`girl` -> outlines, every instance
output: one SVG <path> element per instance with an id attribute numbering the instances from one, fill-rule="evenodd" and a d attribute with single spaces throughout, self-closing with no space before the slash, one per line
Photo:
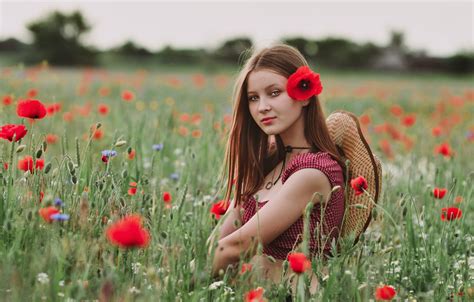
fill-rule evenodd
<path id="1" fill-rule="evenodd" d="M 303 213 L 309 201 L 314 203 L 310 216 L 310 229 L 306 253 L 309 260 L 319 256 L 325 257 L 331 254 L 331 243 L 336 240 L 341 232 L 345 206 L 344 197 L 344 157 L 331 138 L 318 96 L 323 91 L 320 76 L 309 68 L 305 59 L 296 48 L 285 45 L 276 45 L 257 52 L 250 57 L 240 74 L 234 90 L 234 104 L 233 121 L 226 152 L 226 165 L 228 170 L 225 200 L 230 200 L 234 194 L 219 232 L 217 245 L 213 241 L 210 248 L 214 248 L 212 274 L 217 275 L 219 271 L 239 262 L 242 256 L 250 257 L 253 267 L 261 269 L 264 277 L 276 282 L 281 281 L 283 263 L 292 251 L 306 251 L 301 248 L 304 220 Z M 310 290 L 313 294 L 318 286 L 316 276 L 310 271 L 312 281 Z M 258 241 L 263 245 L 263 255 L 256 255 Z M 267 256 L 272 256 L 276 261 L 270 261 Z"/>

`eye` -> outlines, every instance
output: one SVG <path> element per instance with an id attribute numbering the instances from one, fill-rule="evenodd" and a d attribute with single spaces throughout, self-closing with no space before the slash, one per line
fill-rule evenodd
<path id="1" fill-rule="evenodd" d="M 256 101 L 258 98 L 257 96 L 253 95 L 251 96 L 249 96 L 248 99 L 250 102 Z"/>
<path id="2" fill-rule="evenodd" d="M 280 95 L 280 91 L 278 90 L 273 90 L 271 93 L 272 96 L 276 96 Z"/>

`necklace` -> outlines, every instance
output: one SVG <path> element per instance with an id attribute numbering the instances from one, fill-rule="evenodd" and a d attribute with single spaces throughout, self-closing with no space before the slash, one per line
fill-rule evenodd
<path id="1" fill-rule="evenodd" d="M 281 170 L 277 179 L 273 182 L 273 178 L 274 174 L 272 176 L 272 180 L 268 182 L 265 186 L 265 189 L 269 190 L 277 183 L 280 178 L 283 171 L 285 167 L 286 159 L 286 155 L 285 155 L 282 166 Z M 286 153 L 290 153 L 295 149 L 311 149 L 311 147 L 294 147 L 290 145 L 286 145 L 288 146 L 285 146 L 285 151 Z"/>

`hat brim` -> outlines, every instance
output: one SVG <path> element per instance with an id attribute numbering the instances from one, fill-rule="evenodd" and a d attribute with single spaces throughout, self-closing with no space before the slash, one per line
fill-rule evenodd
<path id="1" fill-rule="evenodd" d="M 371 216 L 372 210 L 377 202 L 381 193 L 382 175 L 381 164 L 379 160 L 372 152 L 363 134 L 357 117 L 352 113 L 340 110 L 333 113 L 325 120 L 331 137 L 334 142 L 342 152 L 345 159 L 349 161 L 348 167 L 344 167 L 348 173 L 347 177 L 348 181 L 359 176 L 363 176 L 367 181 L 368 187 L 366 190 L 368 194 L 355 195 L 356 191 L 346 187 L 345 204 L 345 213 L 340 236 L 344 238 L 352 234 L 356 243 L 359 237 L 367 228 L 371 220 Z"/>

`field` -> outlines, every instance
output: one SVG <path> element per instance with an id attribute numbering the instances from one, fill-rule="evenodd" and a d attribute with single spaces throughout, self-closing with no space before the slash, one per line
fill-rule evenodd
<path id="1" fill-rule="evenodd" d="M 220 220 L 210 212 L 211 206 L 223 199 L 224 185 L 219 182 L 232 111 L 231 91 L 237 68 L 202 74 L 202 70 L 58 69 L 44 64 L 33 68 L 13 67 L 0 69 L 0 124 L 24 124 L 29 132 L 17 142 L 0 139 L 0 300 L 5 301 L 181 301 L 242 301 L 250 290 L 262 287 L 267 301 L 283 301 L 289 286 L 249 281 L 253 272 L 226 272 L 221 281 L 208 277 L 212 258 L 207 255 L 206 239 Z M 307 300 L 322 301 L 375 301 L 374 292 L 379 285 L 391 285 L 396 291 L 395 301 L 467 301 L 474 298 L 473 200 L 474 186 L 474 92 L 472 78 L 455 78 L 437 75 L 403 75 L 328 71 L 321 74 L 324 88 L 321 100 L 327 114 L 336 109 L 349 110 L 359 116 L 374 153 L 383 161 L 383 192 L 369 229 L 357 244 L 324 264 L 315 259 L 312 264 L 319 275 L 321 289 Z M 108 239 L 107 229 L 126 214 L 138 213 L 150 235 L 148 244 L 140 248 L 121 249 Z M 28 98 L 38 99 L 48 107 L 48 116 L 34 121 L 17 116 L 17 101 Z M 34 167 L 25 165 L 25 156 L 32 156 Z M 457 214 L 448 216 L 446 208 L 456 208 Z M 195 272 L 190 267 L 191 259 L 195 259 Z M 54 209 L 65 215 L 50 215 Z"/>

